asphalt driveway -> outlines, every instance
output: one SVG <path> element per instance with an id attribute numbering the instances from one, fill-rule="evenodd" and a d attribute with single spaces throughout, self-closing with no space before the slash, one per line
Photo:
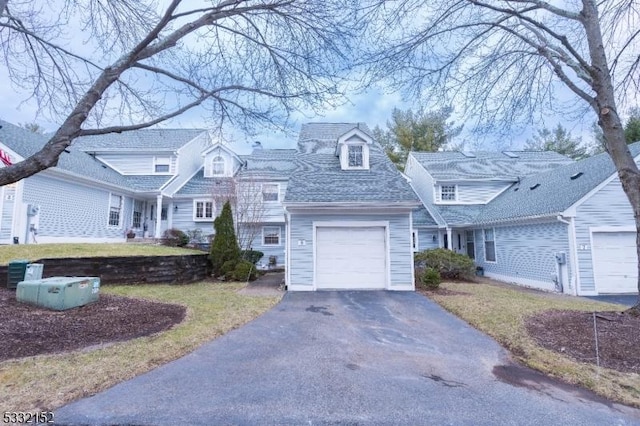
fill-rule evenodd
<path id="1" fill-rule="evenodd" d="M 493 341 L 417 293 L 341 292 L 287 293 L 279 305 L 258 319 L 204 346 L 187 356 L 101 393 L 56 410 L 56 424 L 134 424 L 138 425 L 231 424 L 380 424 L 567 425 L 640 424 L 640 411 L 603 401 L 588 392 L 561 385 L 531 371 L 511 364 L 505 351 Z"/>

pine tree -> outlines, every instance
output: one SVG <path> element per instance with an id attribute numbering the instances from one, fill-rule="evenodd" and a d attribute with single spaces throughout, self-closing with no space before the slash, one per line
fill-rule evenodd
<path id="1" fill-rule="evenodd" d="M 232 210 L 228 200 L 224 205 L 221 213 L 214 221 L 215 235 L 211 245 L 210 259 L 213 267 L 213 271 L 216 276 L 220 274 L 222 265 L 227 261 L 238 261 L 240 258 L 240 250 L 234 229 Z"/>
<path id="2" fill-rule="evenodd" d="M 525 151 L 554 151 L 567 156 L 573 159 L 578 160 L 588 157 L 587 147 L 583 145 L 580 137 L 574 138 L 562 125 L 558 124 L 557 127 L 551 130 L 547 128 L 539 129 L 532 140 L 527 140 L 525 147 Z"/>
<path id="3" fill-rule="evenodd" d="M 640 141 L 640 108 L 635 107 L 631 109 L 630 115 L 624 127 L 625 137 L 627 144 L 629 144 Z"/>

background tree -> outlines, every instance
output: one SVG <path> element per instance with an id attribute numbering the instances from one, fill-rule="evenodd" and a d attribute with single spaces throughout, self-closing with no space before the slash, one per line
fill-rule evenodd
<path id="1" fill-rule="evenodd" d="M 640 172 L 627 146 L 619 112 L 626 102 L 635 98 L 640 84 L 640 32 L 637 23 L 640 18 L 640 10 L 634 1 L 614 1 L 578 0 L 570 2 L 549 2 L 542 0 L 436 0 L 432 1 L 409 0 L 401 2 L 378 1 L 379 25 L 370 26 L 371 53 L 367 59 L 374 77 L 389 78 L 398 87 L 405 87 L 414 98 L 431 100 L 460 108 L 466 117 L 477 117 L 479 126 L 505 128 L 519 122 L 530 122 L 535 113 L 543 109 L 546 114 L 566 114 L 591 110 L 596 116 L 603 133 L 606 150 L 611 157 L 633 210 L 636 223 L 638 252 L 640 260 Z M 640 291 L 640 261 L 638 267 L 638 287 Z M 640 312 L 640 298 L 634 310 Z M 574 95 L 567 102 L 566 95 Z"/>
<path id="2" fill-rule="evenodd" d="M 624 129 L 625 137 L 628 144 L 640 141 L 640 108 L 636 107 L 631 109 L 629 118 L 627 120 Z"/>
<path id="3" fill-rule="evenodd" d="M 434 111 L 425 111 L 421 109 L 414 113 L 411 109 L 405 111 L 395 108 L 392 113 L 392 118 L 387 123 L 387 130 L 382 130 L 378 125 L 373 131 L 374 138 L 381 144 L 389 157 L 399 169 L 403 171 L 409 152 L 420 151 L 435 152 L 449 143 L 461 132 L 463 126 L 455 126 L 454 121 L 449 121 L 452 113 L 452 108 L 444 108 Z"/>
<path id="4" fill-rule="evenodd" d="M 252 249 L 252 245 L 255 240 L 261 233 L 266 213 L 266 205 L 263 200 L 262 189 L 262 182 L 250 177 L 242 177 L 236 176 L 232 178 L 221 178 L 218 184 L 214 184 L 212 190 L 212 198 L 217 205 L 222 205 L 227 202 L 230 204 L 232 210 L 238 244 L 243 251 Z"/>
<path id="5" fill-rule="evenodd" d="M 538 130 L 536 134 L 525 143 L 525 151 L 554 151 L 567 156 L 573 159 L 578 160 L 582 159 L 588 156 L 588 148 L 582 145 L 581 137 L 574 138 L 560 123 L 552 130 L 545 127 Z"/>
<path id="6" fill-rule="evenodd" d="M 31 94 L 50 118 L 60 124 L 44 147 L 26 160 L 0 170 L 0 185 L 11 183 L 56 165 L 60 154 L 76 137 L 140 129 L 157 124 L 199 106 L 218 127 L 230 120 L 235 127 L 250 131 L 258 124 L 277 125 L 293 110 L 326 108 L 341 99 L 337 86 L 349 61 L 350 45 L 358 31 L 357 15 L 351 0 L 214 0 L 205 2 L 137 0 L 62 0 L 58 2 L 37 2 L 2 0 L 0 4 L 0 60 L 13 86 Z"/>
<path id="7" fill-rule="evenodd" d="M 29 122 L 31 123 L 23 123 L 19 124 L 19 126 L 27 130 L 44 136 L 45 130 L 43 127 L 38 124 L 34 122 Z"/>
<path id="8" fill-rule="evenodd" d="M 214 221 L 215 235 L 211 245 L 210 258 L 214 274 L 216 276 L 220 275 L 223 264 L 228 261 L 237 262 L 240 258 L 240 249 L 236 237 L 234 228 L 233 215 L 230 203 L 226 201 L 220 214 Z"/>

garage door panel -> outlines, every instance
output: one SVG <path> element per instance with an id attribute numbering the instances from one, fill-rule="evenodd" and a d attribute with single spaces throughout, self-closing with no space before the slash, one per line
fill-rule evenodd
<path id="1" fill-rule="evenodd" d="M 637 292 L 637 264 L 636 241 L 634 232 L 593 232 L 593 253 L 594 279 L 598 293 L 630 293 Z"/>
<path id="2" fill-rule="evenodd" d="M 386 233 L 384 227 L 317 227 L 316 232 L 316 288 L 321 289 L 382 289 L 386 287 Z"/>

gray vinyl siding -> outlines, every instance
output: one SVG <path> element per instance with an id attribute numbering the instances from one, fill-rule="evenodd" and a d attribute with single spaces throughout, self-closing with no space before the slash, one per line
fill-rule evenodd
<path id="1" fill-rule="evenodd" d="M 517 226 L 494 227 L 494 233 L 496 257 L 496 263 L 485 261 L 485 247 L 482 229 L 475 230 L 475 237 L 476 263 L 484 268 L 486 273 L 492 273 L 517 279 L 531 280 L 547 284 L 546 288 L 552 289 L 554 285 L 552 275 L 557 274 L 555 256 L 555 252 L 565 252 L 567 257 L 567 265 L 570 269 L 570 257 L 568 233 L 568 226 L 558 221 L 544 223 L 516 225 Z M 568 270 L 570 279 L 572 271 Z"/>
<path id="2" fill-rule="evenodd" d="M 12 243 L 13 232 L 12 229 L 13 223 L 14 209 L 16 201 L 16 184 L 3 186 L 0 192 L 2 196 L 2 200 L 0 201 L 2 208 L 0 219 L 0 241 L 4 243 Z"/>
<path id="3" fill-rule="evenodd" d="M 484 204 L 496 196 L 510 186 L 511 183 L 501 182 L 481 181 L 483 182 L 464 182 L 456 184 L 457 190 L 457 198 L 456 203 L 473 204 Z M 440 202 L 440 184 L 445 185 L 454 185 L 454 183 L 438 182 L 436 188 L 436 202 Z"/>
<path id="4" fill-rule="evenodd" d="M 580 281 L 579 286 L 579 292 L 592 292 L 596 290 L 593 273 L 591 238 L 590 228 L 606 226 L 635 227 L 633 213 L 630 203 L 623 190 L 618 177 L 617 177 L 576 208 L 575 229 L 579 276 Z"/>
<path id="5" fill-rule="evenodd" d="M 201 230 L 204 236 L 210 235 L 214 234 L 213 219 L 205 221 L 193 221 L 194 213 L 194 201 L 191 199 L 183 199 L 173 201 L 174 208 L 172 220 L 172 227 L 181 230 L 185 232 L 196 229 L 196 228 Z M 218 206 L 217 210 L 213 213 L 216 217 L 220 212 L 220 207 Z M 206 201 L 206 196 L 201 199 Z M 175 209 L 176 205 L 178 208 L 177 212 Z"/>
<path id="6" fill-rule="evenodd" d="M 313 246 L 313 222 L 320 221 L 324 222 L 333 221 L 339 222 L 352 221 L 389 221 L 390 273 L 390 287 L 412 285 L 413 256 L 411 248 L 410 219 L 409 213 L 380 215 L 376 214 L 304 214 L 296 213 L 291 215 L 290 232 L 291 243 L 290 248 L 290 285 L 312 287 L 314 271 Z M 296 244 L 301 240 L 305 240 L 305 245 Z"/>
<path id="7" fill-rule="evenodd" d="M 421 251 L 438 248 L 439 244 L 438 232 L 436 229 L 432 229 L 413 228 L 418 231 L 418 243 L 419 251 Z M 433 239 L 434 235 L 436 237 L 434 241 Z"/>
<path id="8" fill-rule="evenodd" d="M 164 154 L 160 154 L 156 155 L 152 154 L 140 154 L 124 153 L 122 154 L 101 154 L 96 157 L 100 160 L 103 161 L 120 173 L 124 175 L 154 175 L 154 157 L 158 156 L 163 157 L 171 157 L 170 174 L 175 173 L 177 161 L 176 155 Z"/>
<path id="9" fill-rule="evenodd" d="M 276 256 L 277 265 L 281 266 L 285 265 L 285 255 L 286 233 L 286 227 L 284 223 L 279 224 L 269 223 L 264 223 L 259 229 L 251 245 L 251 249 L 263 252 L 264 256 L 258 263 L 264 266 L 268 265 L 270 256 Z M 276 226 L 280 228 L 280 245 L 263 245 L 263 237 L 262 228 L 263 226 L 276 227 Z"/>
<path id="10" fill-rule="evenodd" d="M 92 238 L 103 238 L 124 239 L 125 231 L 131 224 L 133 200 L 116 191 L 114 194 L 123 195 L 123 205 L 120 217 L 120 227 L 108 227 L 109 203 L 110 190 L 95 188 L 74 182 L 70 182 L 44 175 L 36 175 L 24 180 L 23 195 L 23 202 L 40 205 L 39 218 L 38 237 L 57 237 L 84 238 L 88 240 Z"/>

